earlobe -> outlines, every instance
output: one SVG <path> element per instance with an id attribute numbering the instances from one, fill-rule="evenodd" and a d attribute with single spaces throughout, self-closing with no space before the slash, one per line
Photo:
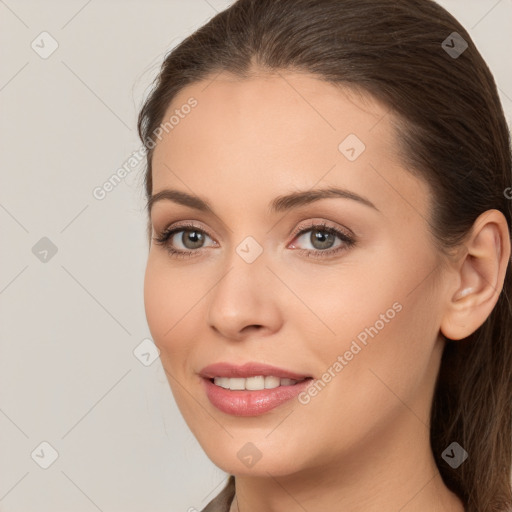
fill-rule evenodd
<path id="1" fill-rule="evenodd" d="M 466 250 L 463 255 L 454 263 L 458 276 L 456 289 L 451 291 L 440 327 L 442 333 L 447 339 L 456 340 L 465 338 L 477 330 L 485 321 L 491 313 L 496 304 L 503 287 L 504 280 L 510 257 L 510 236 L 507 222 L 503 214 L 497 210 L 488 210 L 480 215 L 475 221 L 470 236 L 465 244 Z"/>

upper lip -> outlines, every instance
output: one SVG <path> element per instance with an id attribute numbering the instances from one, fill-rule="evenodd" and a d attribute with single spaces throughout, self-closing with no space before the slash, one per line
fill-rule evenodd
<path id="1" fill-rule="evenodd" d="M 226 362 L 218 362 L 204 367 L 198 374 L 204 378 L 225 377 L 231 378 L 236 377 L 267 376 L 273 376 L 281 378 L 287 378 L 295 380 L 300 380 L 311 376 L 300 374 L 292 371 L 261 363 L 255 362 L 248 362 L 242 365 L 237 365 Z"/>

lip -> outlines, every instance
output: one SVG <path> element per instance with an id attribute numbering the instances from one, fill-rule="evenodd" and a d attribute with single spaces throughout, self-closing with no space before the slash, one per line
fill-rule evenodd
<path id="1" fill-rule="evenodd" d="M 222 412 L 234 416 L 257 416 L 272 410 L 294 398 L 313 382 L 314 378 L 305 374 L 301 374 L 273 366 L 254 362 L 250 362 L 243 365 L 236 365 L 225 362 L 219 362 L 205 367 L 199 372 L 206 395 L 212 405 Z M 216 377 L 248 377 L 257 376 L 273 376 L 298 380 L 307 379 L 292 385 L 260 390 L 229 390 L 216 385 L 210 380 Z"/>
<path id="2" fill-rule="evenodd" d="M 236 377 L 267 376 L 275 376 L 281 378 L 289 378 L 295 380 L 300 380 L 304 378 L 311 377 L 311 375 L 301 374 L 292 371 L 261 363 L 253 362 L 249 362 L 242 365 L 237 365 L 226 362 L 220 362 L 214 364 L 208 365 L 202 369 L 198 374 L 202 377 L 208 379 L 216 377 L 227 377 L 232 378 Z"/>
<path id="3" fill-rule="evenodd" d="M 272 410 L 294 398 L 308 387 L 315 380 L 311 378 L 290 386 L 280 386 L 272 389 L 254 390 L 229 390 L 216 385 L 207 378 L 201 378 L 207 396 L 212 405 L 224 413 L 235 416 L 257 416 Z"/>

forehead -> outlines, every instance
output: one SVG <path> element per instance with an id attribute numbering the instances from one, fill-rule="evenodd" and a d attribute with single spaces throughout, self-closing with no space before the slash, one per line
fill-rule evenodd
<path id="1" fill-rule="evenodd" d="M 380 197 L 396 201 L 398 195 L 425 195 L 418 180 L 404 170 L 396 152 L 396 141 L 390 110 L 371 97 L 347 88 L 325 82 L 311 75 L 281 71 L 277 73 L 263 73 L 242 80 L 224 72 L 181 89 L 166 111 L 163 122 L 174 116 L 173 127 L 163 133 L 153 153 L 153 193 L 167 186 L 181 185 L 205 196 L 210 192 L 232 191 L 245 197 L 261 194 L 274 196 L 291 188 L 311 188 L 317 183 L 350 187 L 374 198 L 377 205 Z M 191 98 L 196 102 L 193 108 L 183 107 L 191 103 Z M 394 190 L 389 183 L 399 183 L 399 189 Z"/>
<path id="2" fill-rule="evenodd" d="M 236 135 L 239 143 L 257 135 L 259 139 L 251 141 L 269 149 L 274 146 L 281 148 L 304 142 L 305 137 L 313 142 L 323 141 L 322 147 L 332 146 L 349 131 L 365 138 L 368 132 L 388 114 L 388 109 L 370 97 L 344 87 L 326 82 L 307 73 L 277 72 L 256 74 L 247 79 L 241 79 L 227 73 L 222 73 L 186 87 L 180 91 L 169 106 L 164 117 L 164 122 L 185 107 L 190 98 L 197 100 L 197 106 L 190 110 L 172 130 L 176 144 L 194 133 L 196 140 L 206 143 L 229 143 L 224 134 Z M 390 142 L 391 133 L 380 129 L 379 140 L 383 145 Z M 207 126 L 207 130 L 196 130 L 202 126 Z"/>

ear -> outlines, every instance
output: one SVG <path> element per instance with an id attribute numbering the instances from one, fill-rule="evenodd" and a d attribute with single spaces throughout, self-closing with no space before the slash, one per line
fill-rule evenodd
<path id="1" fill-rule="evenodd" d="M 448 301 L 440 327 L 442 333 L 447 339 L 458 340 L 467 337 L 479 328 L 485 321 L 492 311 L 502 290 L 506 272 L 510 262 L 511 241 L 507 222 L 502 212 L 492 209 L 481 214 L 475 221 L 469 236 L 464 244 L 462 256 L 457 258 L 454 264 L 455 275 L 454 285 L 448 289 Z"/>

